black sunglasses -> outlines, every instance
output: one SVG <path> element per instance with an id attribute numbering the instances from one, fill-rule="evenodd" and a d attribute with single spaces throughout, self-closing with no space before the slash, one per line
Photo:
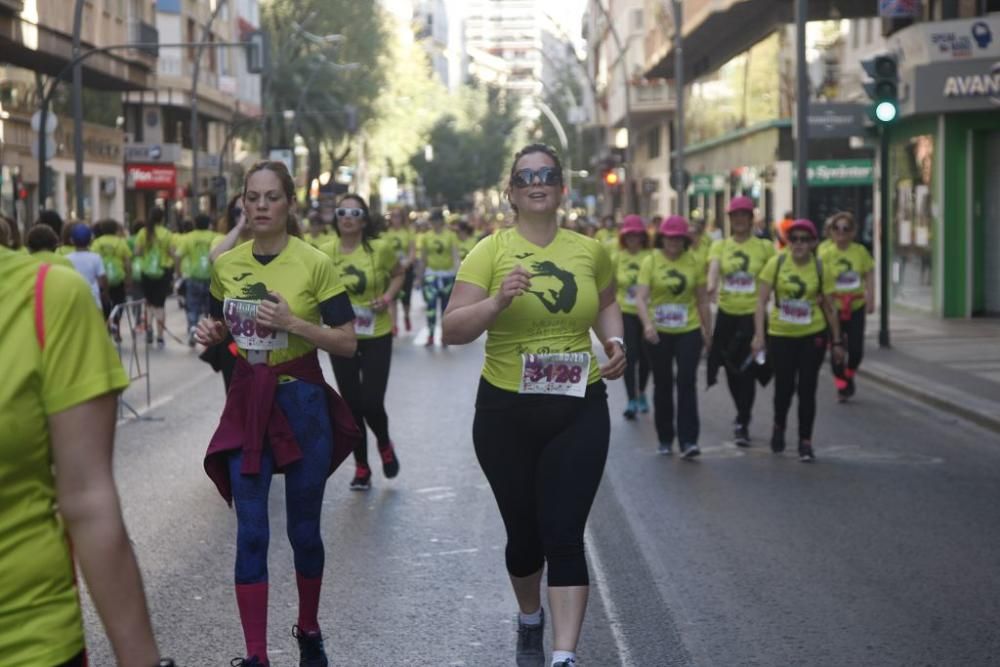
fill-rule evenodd
<path id="1" fill-rule="evenodd" d="M 364 212 L 363 209 L 357 208 L 342 208 L 336 208 L 336 215 L 339 217 L 347 217 L 360 218 L 364 216 Z"/>
<path id="2" fill-rule="evenodd" d="M 544 166 L 536 170 L 526 168 L 516 171 L 511 178 L 511 182 L 514 187 L 520 188 L 524 188 L 533 184 L 537 178 L 539 184 L 546 186 L 556 186 L 562 184 L 562 171 L 557 167 Z"/>
<path id="3" fill-rule="evenodd" d="M 814 237 L 807 235 L 793 235 L 789 236 L 789 243 L 808 243 L 812 241 Z"/>

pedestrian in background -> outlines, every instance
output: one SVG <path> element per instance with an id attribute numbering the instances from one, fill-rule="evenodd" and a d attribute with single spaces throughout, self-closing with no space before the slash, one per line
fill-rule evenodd
<path id="1" fill-rule="evenodd" d="M 118 393 L 129 384 L 88 286 L 75 271 L 0 247 L 0 323 L 0 365 L 5 376 L 0 391 L 0 553 L 0 663 L 13 667 L 84 667 L 86 661 L 79 592 L 75 584 L 75 559 L 119 665 L 139 666 L 172 665 L 171 660 L 160 663 L 139 571 L 123 519 L 112 466 Z"/>
<path id="2" fill-rule="evenodd" d="M 26 241 L 26 247 L 31 256 L 41 262 L 67 267 L 75 270 L 75 266 L 63 255 L 56 252 L 59 245 L 59 239 L 54 230 L 47 225 L 37 224 L 29 230 Z"/>
<path id="3" fill-rule="evenodd" d="M 423 235 L 421 255 L 422 290 L 426 308 L 426 318 L 428 330 L 428 336 L 425 344 L 429 347 L 433 347 L 439 307 L 442 316 L 447 307 L 459 265 L 459 242 L 453 231 L 445 228 L 444 214 L 440 209 L 435 209 L 430 216 L 431 229 Z"/>
<path id="4" fill-rule="evenodd" d="M 241 667 L 268 666 L 267 640 L 269 515 L 268 498 L 272 475 L 284 473 L 288 536 L 292 547 L 299 599 L 298 620 L 291 630 L 299 642 L 301 666 L 326 667 L 327 661 L 318 616 L 325 552 L 319 527 L 326 479 L 352 450 L 359 435 L 348 406 L 323 379 L 316 348 L 348 358 L 357 350 L 350 302 L 328 256 L 292 234 L 295 185 L 285 165 L 278 161 L 262 161 L 248 170 L 242 197 L 253 239 L 221 255 L 212 267 L 211 316 L 200 321 L 195 338 L 205 346 L 222 342 L 227 327 L 241 351 L 220 422 L 210 443 L 203 465 L 226 502 L 235 502 L 238 528 L 235 573 L 235 591 L 246 644 L 246 656 L 232 663 Z"/>
<path id="5" fill-rule="evenodd" d="M 710 298 L 719 302 L 708 362 L 707 375 L 708 387 L 715 384 L 719 368 L 725 369 L 727 383 L 736 411 L 733 427 L 734 441 L 737 446 L 748 447 L 751 443 L 749 431 L 756 391 L 756 380 L 750 364 L 744 363 L 750 356 L 758 291 L 757 278 L 766 263 L 775 253 L 773 245 L 767 241 L 752 236 L 753 202 L 749 197 L 740 196 L 733 199 L 728 208 L 731 236 L 715 243 L 711 247 L 707 290 Z"/>
<path id="6" fill-rule="evenodd" d="M 402 285 L 404 272 L 391 245 L 380 238 L 366 201 L 359 195 L 351 193 L 341 198 L 336 209 L 334 227 L 336 237 L 319 248 L 330 257 L 349 296 L 354 313 L 354 329 L 357 339 L 357 349 L 353 356 L 347 357 L 331 354 L 331 365 L 339 388 L 353 415 L 362 437 L 354 449 L 356 472 L 350 484 L 351 490 L 370 490 L 372 474 L 368 459 L 366 423 L 374 434 L 385 477 L 391 479 L 398 475 L 400 466 L 389 432 L 389 422 L 385 404 L 392 354 L 392 324 L 389 314 L 389 307 Z"/>
<path id="7" fill-rule="evenodd" d="M 627 420 L 634 420 L 637 413 L 649 413 L 649 405 L 645 394 L 650 374 L 648 354 L 643 345 L 643 326 L 637 311 L 637 285 L 642 264 L 646 257 L 650 254 L 645 222 L 640 216 L 632 214 L 624 217 L 619 233 L 618 247 L 612 255 L 613 268 L 616 281 L 616 299 L 622 313 L 624 337 L 627 352 L 624 382 L 628 403 L 623 415 Z"/>
<path id="8" fill-rule="evenodd" d="M 846 344 L 847 357 L 846 364 L 837 364 L 831 359 L 835 387 L 840 401 L 844 402 L 856 394 L 855 378 L 864 354 L 866 316 L 874 313 L 874 260 L 864 245 L 854 241 L 857 231 L 854 216 L 847 212 L 839 212 L 830 217 L 826 225 L 832 241 L 818 252 L 823 265 L 828 266 L 835 275 L 832 296 Z"/>
<path id="9" fill-rule="evenodd" d="M 147 310 L 152 316 L 153 322 L 146 321 L 146 344 L 152 343 L 155 329 L 156 343 L 161 348 L 165 346 L 164 333 L 166 328 L 165 317 L 165 302 L 171 291 L 172 274 L 174 263 L 171 251 L 173 235 L 163 224 L 164 218 L 164 210 L 155 206 L 150 212 L 143 228 L 136 234 L 134 254 L 137 258 L 141 274 L 140 280 L 143 296 L 147 303 Z"/>
<path id="10" fill-rule="evenodd" d="M 543 568 L 548 565 L 549 608 L 553 618 L 552 666 L 573 667 L 590 586 L 584 549 L 585 524 L 603 472 L 609 446 L 610 426 L 605 380 L 617 379 L 625 370 L 626 356 L 610 258 L 602 243 L 559 227 L 557 213 L 562 200 L 563 172 L 558 155 L 548 146 L 533 143 L 516 153 L 505 192 L 516 219 L 515 225 L 497 232 L 476 246 L 462 266 L 444 322 L 444 342 L 465 345 L 487 332 L 485 364 L 477 395 L 473 437 L 477 457 L 494 493 L 507 533 L 506 566 L 519 608 L 516 665 L 534 667 L 544 665 L 544 615 L 539 594 Z M 599 367 L 592 353 L 591 328 L 596 332 L 610 361 Z M 485 655 L 480 662 L 496 665 L 507 661 Z"/>
<path id="11" fill-rule="evenodd" d="M 765 349 L 774 371 L 774 415 L 771 448 L 774 453 L 784 452 L 786 419 L 794 394 L 798 399 L 798 454 L 801 462 L 810 463 L 815 460 L 812 435 L 816 409 L 816 395 L 818 375 L 832 334 L 832 355 L 836 363 L 842 363 L 844 350 L 839 321 L 835 308 L 829 296 L 834 292 L 836 275 L 813 254 L 817 239 L 815 224 L 806 219 L 798 219 L 786 228 L 789 250 L 771 258 L 760 274 L 752 353 L 756 355 Z M 773 292 L 774 297 L 769 319 L 765 314 Z"/>
<path id="12" fill-rule="evenodd" d="M 191 348 L 195 346 L 194 332 L 200 319 L 209 314 L 209 293 L 212 268 L 211 253 L 212 246 L 218 236 L 211 228 L 211 218 L 203 213 L 196 216 L 193 230 L 179 237 L 175 243 L 177 261 L 184 267 L 185 307 L 187 319 L 188 343 Z"/>
<path id="13" fill-rule="evenodd" d="M 706 277 L 703 263 L 691 250 L 688 221 L 680 216 L 669 216 L 661 225 L 656 248 L 645 258 L 638 277 L 637 298 L 637 311 L 643 327 L 643 335 L 649 351 L 654 379 L 654 417 L 658 440 L 658 454 L 671 455 L 674 438 L 678 439 L 681 455 L 686 459 L 693 459 L 701 453 L 698 444 L 700 428 L 698 409 L 696 376 L 703 349 L 710 340 L 711 315 L 706 288 Z M 674 404 L 674 385 L 677 389 L 676 410 Z"/>
<path id="14" fill-rule="evenodd" d="M 132 254 L 123 236 L 121 224 L 112 219 L 103 219 L 94 225 L 95 238 L 91 245 L 91 249 L 102 257 L 108 285 L 108 302 L 106 302 L 104 314 L 106 320 L 116 307 L 126 302 L 127 294 L 132 282 L 131 269 Z M 119 309 L 110 325 L 113 336 L 117 343 L 121 338 L 119 328 L 122 313 Z"/>
<path id="15" fill-rule="evenodd" d="M 66 256 L 90 287 L 97 308 L 103 312 L 105 303 L 109 301 L 108 294 L 108 282 L 102 257 L 89 249 L 93 235 L 88 225 L 78 222 L 69 226 L 69 234 L 74 250 Z"/>

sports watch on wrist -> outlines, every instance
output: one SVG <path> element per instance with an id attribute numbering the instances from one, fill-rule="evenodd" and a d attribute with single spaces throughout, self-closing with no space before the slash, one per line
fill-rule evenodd
<path id="1" fill-rule="evenodd" d="M 612 342 L 617 343 L 621 347 L 623 352 L 627 354 L 627 347 L 623 338 L 618 336 L 615 336 L 607 338 L 607 342 Z"/>

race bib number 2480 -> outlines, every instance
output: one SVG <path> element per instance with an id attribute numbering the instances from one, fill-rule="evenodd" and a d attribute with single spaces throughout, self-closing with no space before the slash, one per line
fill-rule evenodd
<path id="1" fill-rule="evenodd" d="M 522 376 L 519 393 L 528 394 L 564 395 L 578 397 L 585 397 L 590 367 L 590 352 L 577 353 L 523 354 Z"/>

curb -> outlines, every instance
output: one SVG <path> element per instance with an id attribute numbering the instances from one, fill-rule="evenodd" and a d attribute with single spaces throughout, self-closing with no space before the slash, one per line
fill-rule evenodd
<path id="1" fill-rule="evenodd" d="M 996 411 L 989 411 L 970 406 L 968 403 L 982 402 L 979 398 L 970 396 L 968 401 L 960 402 L 957 397 L 950 399 L 942 394 L 941 390 L 933 392 L 921 386 L 917 378 L 897 371 L 881 370 L 882 364 L 871 363 L 858 369 L 858 375 L 886 388 L 967 420 L 989 430 L 1000 433 L 1000 414 Z M 958 393 L 955 389 L 947 393 Z M 876 366 L 875 371 L 870 366 Z"/>

